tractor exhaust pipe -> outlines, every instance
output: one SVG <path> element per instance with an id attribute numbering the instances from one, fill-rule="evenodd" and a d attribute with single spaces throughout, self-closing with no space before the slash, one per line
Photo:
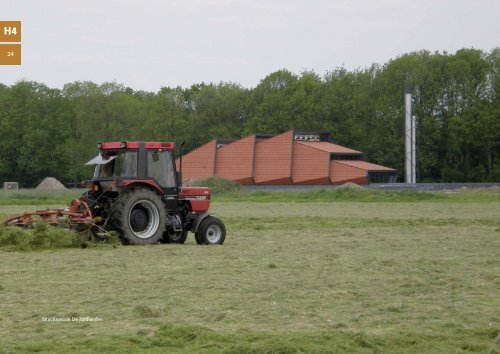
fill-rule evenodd
<path id="1" fill-rule="evenodd" d="M 178 187 L 181 187 L 182 185 L 182 165 L 183 151 L 183 147 L 185 143 L 186 142 L 182 142 L 180 145 L 180 149 L 179 164 L 179 170 L 177 173 L 177 183 Z"/>

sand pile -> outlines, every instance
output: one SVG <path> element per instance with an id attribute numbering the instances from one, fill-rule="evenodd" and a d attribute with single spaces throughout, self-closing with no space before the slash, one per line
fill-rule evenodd
<path id="1" fill-rule="evenodd" d="M 55 178 L 53 177 L 46 177 L 36 188 L 36 190 L 66 190 L 67 188 L 60 182 Z"/>

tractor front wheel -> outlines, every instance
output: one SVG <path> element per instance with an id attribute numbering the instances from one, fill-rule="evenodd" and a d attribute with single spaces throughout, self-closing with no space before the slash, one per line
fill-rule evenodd
<path id="1" fill-rule="evenodd" d="M 213 245 L 222 245 L 225 239 L 226 231 L 223 222 L 219 219 L 213 216 L 209 216 L 203 220 L 197 231 L 196 236 L 196 240 L 198 244 Z"/>
<path id="2" fill-rule="evenodd" d="M 162 237 L 166 227 L 166 214 L 164 205 L 159 195 L 151 190 L 145 189 L 133 189 L 122 194 L 116 203 L 113 208 L 113 219 L 123 239 L 126 243 L 138 245 L 157 244 Z"/>

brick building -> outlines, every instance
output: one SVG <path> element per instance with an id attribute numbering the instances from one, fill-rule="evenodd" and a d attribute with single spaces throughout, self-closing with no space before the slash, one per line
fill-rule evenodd
<path id="1" fill-rule="evenodd" d="M 323 131 L 302 131 L 292 130 L 275 136 L 254 134 L 238 140 L 225 140 L 215 139 L 183 156 L 183 180 L 215 176 L 245 184 L 277 185 L 302 184 L 324 185 L 329 184 L 342 184 L 348 182 L 360 184 L 394 182 L 397 174 L 395 169 L 378 165 L 363 161 L 362 152 L 331 143 L 331 134 Z"/>

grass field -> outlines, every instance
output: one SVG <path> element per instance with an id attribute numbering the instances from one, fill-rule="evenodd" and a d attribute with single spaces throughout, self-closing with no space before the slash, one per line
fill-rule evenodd
<path id="1" fill-rule="evenodd" d="M 312 198 L 301 192 L 230 194 L 215 198 L 213 209 L 227 224 L 228 237 L 222 247 L 197 246 L 191 235 L 185 245 L 163 245 L 139 247 L 107 245 L 84 249 L 72 248 L 25 252 L 7 252 L 0 247 L 0 351 L 24 352 L 28 351 L 47 352 L 165 352 L 292 353 L 296 352 L 417 353 L 499 353 L 500 319 L 500 192 L 493 190 L 478 192 L 463 191 L 456 194 L 374 194 L 370 191 L 314 192 Z M 68 194 L 46 198 L 26 193 L 22 198 L 0 195 L 0 213 L 4 216 L 45 205 L 62 201 Z M 57 318 L 70 321 L 43 321 Z"/>

